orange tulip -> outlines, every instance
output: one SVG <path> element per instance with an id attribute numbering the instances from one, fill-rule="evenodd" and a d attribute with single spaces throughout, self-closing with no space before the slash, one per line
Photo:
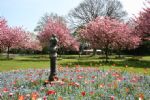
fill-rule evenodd
<path id="1" fill-rule="evenodd" d="M 62 97 L 58 97 L 58 100 L 63 100 L 63 98 Z"/>
<path id="2" fill-rule="evenodd" d="M 131 90 L 129 88 L 125 88 L 125 90 L 127 93 Z"/>
<path id="3" fill-rule="evenodd" d="M 18 100 L 25 100 L 23 95 L 19 95 Z"/>
<path id="4" fill-rule="evenodd" d="M 35 92 L 33 92 L 31 96 L 32 100 L 36 100 L 38 96 L 39 95 Z"/>
<path id="5" fill-rule="evenodd" d="M 139 94 L 138 95 L 141 100 L 144 100 L 144 95 L 145 94 L 141 93 Z"/>
<path id="6" fill-rule="evenodd" d="M 118 88 L 118 83 L 116 82 L 114 82 L 114 89 Z"/>

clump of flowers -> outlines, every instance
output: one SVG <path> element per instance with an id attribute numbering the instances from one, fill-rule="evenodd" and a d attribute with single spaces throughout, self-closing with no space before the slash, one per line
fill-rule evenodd
<path id="1" fill-rule="evenodd" d="M 59 68 L 57 76 L 55 79 L 55 81 L 50 83 L 47 79 L 49 74 L 49 70 L 47 69 L 34 69 L 22 70 L 18 70 L 7 72 L 1 72 L 0 75 L 0 99 L 5 100 L 30 100 L 28 99 L 35 100 L 64 100 L 68 99 L 73 100 L 71 99 L 77 100 L 82 99 L 86 100 L 87 99 L 91 99 L 96 100 L 102 98 L 100 99 L 115 100 L 124 100 L 122 99 L 131 100 L 149 100 L 150 98 L 150 93 L 149 95 L 150 87 L 150 76 L 140 75 L 134 74 L 130 74 L 124 71 L 124 72 L 119 71 L 111 69 L 106 71 L 99 68 L 81 67 L 79 66 L 74 68 L 62 67 L 61 70 Z M 46 86 L 43 85 L 44 82 L 47 82 Z"/>

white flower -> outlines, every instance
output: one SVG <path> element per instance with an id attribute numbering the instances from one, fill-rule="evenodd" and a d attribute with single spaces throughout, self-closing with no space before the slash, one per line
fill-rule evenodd
<path id="1" fill-rule="evenodd" d="M 38 98 L 37 100 L 42 100 L 42 98 Z"/>

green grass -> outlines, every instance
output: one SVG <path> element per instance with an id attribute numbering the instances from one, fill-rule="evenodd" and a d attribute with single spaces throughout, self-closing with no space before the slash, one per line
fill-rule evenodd
<path id="1" fill-rule="evenodd" d="M 103 69 L 109 69 L 111 68 L 120 70 L 125 71 L 123 70 L 133 73 L 142 73 L 142 74 L 146 72 L 149 76 L 150 74 L 150 56 L 130 56 L 125 56 L 122 58 L 118 58 L 114 56 L 110 56 L 109 63 L 105 63 L 105 60 L 103 56 L 96 56 L 82 55 L 79 59 L 79 56 L 77 55 L 62 55 L 61 59 L 60 56 L 57 61 L 58 61 L 57 64 L 60 65 L 64 66 L 75 67 L 76 65 L 80 65 L 83 67 L 100 67 Z M 26 56 L 16 56 L 9 60 L 5 59 L 5 57 L 1 56 L 0 57 L 0 71 L 6 71 L 20 69 L 37 68 L 49 68 L 50 65 L 49 60 L 49 56 L 47 55 L 30 55 Z M 124 66 L 128 66 L 127 68 Z M 116 66 L 113 66 L 114 65 Z"/>

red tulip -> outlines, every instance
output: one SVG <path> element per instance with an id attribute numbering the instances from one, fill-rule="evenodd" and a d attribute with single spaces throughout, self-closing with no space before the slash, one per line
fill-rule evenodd
<path id="1" fill-rule="evenodd" d="M 46 91 L 48 92 L 45 94 L 50 95 L 56 94 L 56 91 L 52 90 L 48 90 L 50 91 Z"/>
<path id="2" fill-rule="evenodd" d="M 113 96 L 109 97 L 112 99 L 110 100 L 115 100 L 115 97 Z"/>
<path id="3" fill-rule="evenodd" d="M 84 91 L 80 93 L 82 94 L 80 95 L 85 96 L 86 94 L 86 92 Z"/>

